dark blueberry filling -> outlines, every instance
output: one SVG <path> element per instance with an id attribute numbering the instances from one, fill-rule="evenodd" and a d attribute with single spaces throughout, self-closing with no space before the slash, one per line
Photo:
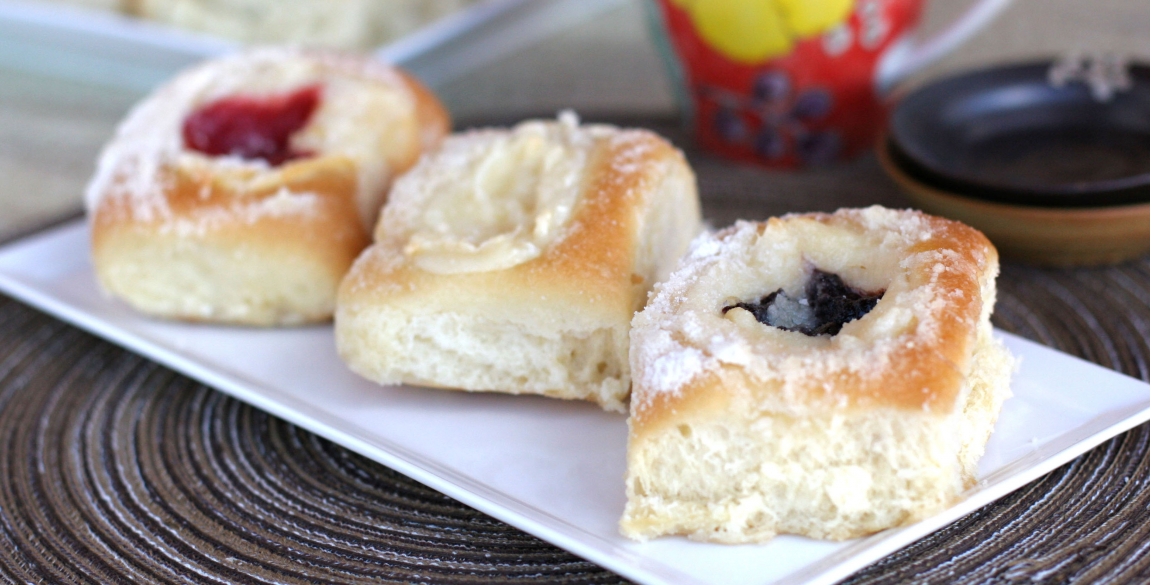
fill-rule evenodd
<path id="1" fill-rule="evenodd" d="M 806 283 L 802 297 L 793 298 L 780 289 L 765 296 L 757 302 L 747 303 L 742 302 L 723 308 L 722 313 L 737 307 L 751 312 L 760 323 L 790 331 L 797 331 L 809 336 L 836 335 L 844 324 L 862 317 L 875 307 L 885 291 L 871 292 L 861 291 L 846 285 L 838 275 L 814 269 Z"/>

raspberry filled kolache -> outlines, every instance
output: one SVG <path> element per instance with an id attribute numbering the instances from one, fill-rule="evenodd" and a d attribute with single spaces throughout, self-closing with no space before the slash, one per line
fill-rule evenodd
<path id="1" fill-rule="evenodd" d="M 439 143 L 449 130 L 448 115 L 434 95 L 403 71 L 365 57 L 333 52 L 285 48 L 261 48 L 211 61 L 185 71 L 134 106 L 102 153 L 86 194 L 95 270 L 102 289 L 146 314 L 173 319 L 268 326 L 322 321 L 331 318 L 337 285 L 357 254 L 369 243 L 373 223 L 394 177 L 414 164 L 422 152 Z"/>

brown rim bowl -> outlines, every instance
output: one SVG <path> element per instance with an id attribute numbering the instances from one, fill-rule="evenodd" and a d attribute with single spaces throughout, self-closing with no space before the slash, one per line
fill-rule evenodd
<path id="1" fill-rule="evenodd" d="M 1004 258 L 1043 266 L 1073 266 L 1111 264 L 1145 255 L 1151 246 L 1151 204 L 1147 203 L 1101 207 L 1041 207 L 992 202 L 959 195 L 919 181 L 900 168 L 893 159 L 887 138 L 882 136 L 877 147 L 878 159 L 885 172 L 896 181 L 916 206 L 929 213 L 960 221 L 981 230 L 996 246 Z"/>

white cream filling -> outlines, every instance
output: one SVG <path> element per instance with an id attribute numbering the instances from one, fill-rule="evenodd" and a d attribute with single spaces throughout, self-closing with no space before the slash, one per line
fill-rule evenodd
<path id="1" fill-rule="evenodd" d="M 575 114 L 563 113 L 558 122 L 531 121 L 519 125 L 510 132 L 475 133 L 450 139 L 436 159 L 414 171 L 410 180 L 400 181 L 392 201 L 412 200 L 422 208 L 409 218 L 411 227 L 402 253 L 421 270 L 442 274 L 490 271 L 509 268 L 540 256 L 549 245 L 559 239 L 571 216 L 582 188 L 580 182 L 588 162 L 594 133 L 579 129 Z M 450 173 L 437 173 L 433 167 L 453 169 Z"/>

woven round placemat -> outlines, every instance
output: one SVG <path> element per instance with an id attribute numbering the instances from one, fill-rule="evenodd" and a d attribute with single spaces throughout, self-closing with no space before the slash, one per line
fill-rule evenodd
<path id="1" fill-rule="evenodd" d="M 378 582 L 475 583 L 617 583 L 622 578 L 465 506 L 369 460 L 6 297 L 0 296 L 0 581 L 36 583 L 355 583 Z M 1145 424 L 1110 441 L 1040 479 L 852 576 L 848 582 L 1148 582 L 1148 428 Z M 1144 380 L 1148 379 L 1148 260 L 1111 267 L 1057 270 L 1005 264 L 999 283 L 1000 298 L 994 321 L 997 326 Z M 819 173 L 782 174 L 731 165 L 687 149 L 699 176 L 706 214 L 715 225 L 791 211 L 876 203 L 907 205 L 869 158 Z M 651 126 L 683 145 L 677 126 L 669 121 L 630 121 Z"/>

